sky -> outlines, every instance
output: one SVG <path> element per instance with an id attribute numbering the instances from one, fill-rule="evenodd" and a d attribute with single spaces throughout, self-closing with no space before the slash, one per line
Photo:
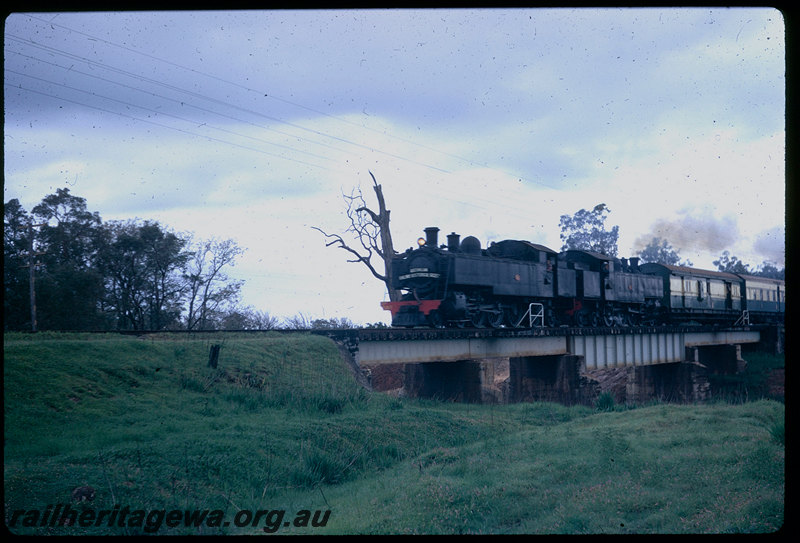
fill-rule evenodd
<path id="1" fill-rule="evenodd" d="M 346 195 L 360 189 L 368 205 L 377 210 L 370 171 L 381 186 L 389 209 L 395 250 L 404 251 L 430 226 L 439 226 L 441 243 L 449 232 L 476 236 L 482 243 L 519 238 L 560 250 L 559 218 L 604 202 L 610 211 L 605 226 L 619 225 L 619 256 L 632 256 L 658 235 L 697 267 L 710 269 L 725 249 L 752 267 L 766 262 L 785 266 L 785 31 L 782 13 L 772 8 L 418 9 L 11 13 L 4 22 L 4 202 L 17 198 L 27 211 L 60 188 L 67 188 L 105 221 L 139 218 L 200 239 L 233 239 L 245 252 L 227 273 L 244 281 L 241 303 L 276 317 L 345 318 L 357 324 L 391 321 L 379 302 L 388 299 L 384 285 L 314 228 L 347 236 Z"/>

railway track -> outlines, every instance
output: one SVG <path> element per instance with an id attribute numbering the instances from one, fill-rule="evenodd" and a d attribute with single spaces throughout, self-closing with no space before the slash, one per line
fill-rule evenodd
<path id="1" fill-rule="evenodd" d="M 156 335 L 194 336 L 215 335 L 253 335 L 269 333 L 284 334 L 307 334 L 322 335 L 340 341 L 386 341 L 430 339 L 435 340 L 474 338 L 493 338 L 565 336 L 630 335 L 660 333 L 732 331 L 758 330 L 769 325 L 729 326 L 731 327 L 683 325 L 677 326 L 594 327 L 524 328 L 364 328 L 342 329 L 282 329 L 260 330 L 134 330 L 112 331 L 72 331 L 76 333 L 98 333 L 140 336 Z"/>

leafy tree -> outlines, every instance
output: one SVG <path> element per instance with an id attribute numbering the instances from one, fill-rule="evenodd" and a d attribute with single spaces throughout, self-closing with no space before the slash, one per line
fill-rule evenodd
<path id="1" fill-rule="evenodd" d="M 611 210 L 602 202 L 589 211 L 581 209 L 572 216 L 564 215 L 560 216 L 561 239 L 563 243 L 561 250 L 582 250 L 595 252 L 614 257 L 618 254 L 617 245 L 619 234 L 619 226 L 613 226 L 610 231 L 605 229 L 605 221 Z"/>
<path id="2" fill-rule="evenodd" d="M 41 229 L 39 236 L 50 263 L 66 264 L 78 267 L 93 265 L 96 251 L 96 241 L 102 221 L 98 213 L 88 212 L 85 198 L 71 195 L 69 189 L 57 189 L 56 194 L 46 196 L 41 203 L 33 208 L 32 213 L 35 221 L 47 223 Z"/>
<path id="3" fill-rule="evenodd" d="M 361 248 L 354 248 L 344 240 L 343 236 L 336 234 L 329 234 L 317 227 L 313 227 L 330 240 L 326 246 L 336 245 L 354 256 L 349 262 L 359 262 L 365 265 L 375 277 L 385 283 L 391 301 L 398 301 L 402 295 L 400 291 L 393 289 L 393 282 L 392 259 L 395 254 L 389 225 L 390 219 L 390 212 L 387 208 L 382 190 L 382 186 L 378 184 L 373 174 L 369 172 L 373 182 L 373 187 L 378 203 L 378 212 L 373 211 L 367 206 L 360 189 L 354 190 L 350 196 L 344 196 L 347 206 L 347 215 L 350 221 L 350 225 L 345 231 L 353 236 L 355 242 L 359 244 Z M 383 272 L 379 271 L 377 264 L 373 263 L 372 258 L 376 255 L 383 263 Z"/>
<path id="4" fill-rule="evenodd" d="M 116 317 L 117 329 L 163 329 L 169 326 L 175 326 L 180 317 L 185 286 L 182 276 L 182 270 L 191 256 L 184 248 L 187 241 L 176 234 L 165 230 L 157 222 L 113 221 L 107 225 L 109 236 L 103 255 L 103 270 L 106 281 L 107 307 Z"/>
<path id="5" fill-rule="evenodd" d="M 736 257 L 730 255 L 729 251 L 725 250 L 718 260 L 713 261 L 713 263 L 718 269 L 721 272 L 744 274 L 751 274 L 749 267 Z"/>
<path id="6" fill-rule="evenodd" d="M 150 325 L 152 329 L 161 329 L 178 320 L 181 312 L 181 299 L 185 285 L 180 279 L 179 273 L 190 257 L 190 253 L 183 250 L 187 240 L 181 238 L 177 235 L 162 229 L 158 223 L 146 223 L 140 227 L 140 235 L 144 245 L 145 269 L 149 274 L 148 282 L 149 294 L 148 305 Z"/>
<path id="7" fill-rule="evenodd" d="M 764 261 L 762 265 L 759 270 L 755 271 L 754 274 L 759 276 L 776 279 L 780 279 L 785 280 L 785 268 L 779 270 L 774 264 Z"/>
<path id="8" fill-rule="evenodd" d="M 674 249 L 668 241 L 659 237 L 653 237 L 652 241 L 639 252 L 639 256 L 643 263 L 660 263 L 670 265 L 692 266 L 691 261 L 687 261 L 681 262 L 678 251 Z"/>
<path id="9" fill-rule="evenodd" d="M 36 286 L 37 312 L 40 329 L 95 329 L 103 327 L 102 316 L 98 310 L 103 296 L 103 279 L 96 266 L 98 246 L 102 237 L 101 230 L 102 222 L 98 213 L 87 211 L 86 199 L 72 195 L 65 187 L 44 198 L 32 211 L 32 221 L 42 224 L 36 233 L 36 251 L 42 264 L 37 270 Z"/>
<path id="10" fill-rule="evenodd" d="M 30 316 L 29 271 L 26 267 L 29 263 L 29 248 L 32 232 L 30 218 L 17 199 L 13 199 L 4 204 L 4 294 L 3 298 L 4 310 L 4 329 L 31 329 Z"/>
<path id="11" fill-rule="evenodd" d="M 212 322 L 224 304 L 234 305 L 237 301 L 243 281 L 231 281 L 223 270 L 227 266 L 234 266 L 236 258 L 244 252 L 233 240 L 219 240 L 213 239 L 200 243 L 187 263 L 187 267 L 183 275 L 188 289 L 188 312 L 186 318 L 186 329 L 213 329 Z"/>

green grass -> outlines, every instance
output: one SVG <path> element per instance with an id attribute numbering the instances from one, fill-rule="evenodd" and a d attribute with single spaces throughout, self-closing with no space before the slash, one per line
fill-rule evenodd
<path id="1" fill-rule="evenodd" d="M 77 486 L 91 485 L 98 491 L 94 502 L 71 505 L 78 510 L 123 507 L 145 510 L 220 510 L 228 522 L 241 511 L 286 510 L 286 517 L 272 527 L 280 533 L 322 534 L 481 533 L 688 533 L 775 532 L 784 520 L 784 404 L 768 400 L 732 404 L 721 402 L 704 405 L 657 405 L 621 410 L 606 400 L 594 408 L 540 403 L 486 406 L 393 398 L 359 388 L 332 342 L 320 336 L 267 334 L 232 337 L 197 336 L 132 338 L 113 335 L 43 334 L 4 335 L 4 491 L 6 524 L 14 511 L 46 510 L 49 505 L 70 503 L 70 491 Z M 23 526 L 19 518 L 12 532 L 30 534 L 148 534 L 143 526 Z M 277 518 L 264 516 L 256 526 L 159 526 L 158 534 L 263 534 L 267 522 Z M 323 527 L 294 527 L 295 512 L 331 512 Z M 218 369 L 207 368 L 209 347 L 222 343 Z"/>

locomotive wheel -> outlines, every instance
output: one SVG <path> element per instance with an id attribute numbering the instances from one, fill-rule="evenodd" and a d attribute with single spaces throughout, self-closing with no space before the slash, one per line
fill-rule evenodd
<path id="1" fill-rule="evenodd" d="M 486 317 L 486 321 L 490 327 L 494 328 L 498 328 L 503 325 L 505 316 L 502 308 L 498 308 L 497 312 L 489 311 L 485 312 Z"/>
<path id="2" fill-rule="evenodd" d="M 444 323 L 442 317 L 438 311 L 433 311 L 427 316 L 428 323 L 431 328 L 444 328 Z"/>
<path id="3" fill-rule="evenodd" d="M 485 327 L 485 320 L 486 314 L 479 310 L 471 315 L 471 321 L 473 326 L 477 328 L 481 328 Z"/>
<path id="4" fill-rule="evenodd" d="M 513 306 L 507 306 L 504 311 L 504 315 L 505 321 L 507 326 L 512 328 L 515 327 L 520 320 L 521 319 L 517 317 L 519 313 L 517 308 Z"/>
<path id="5" fill-rule="evenodd" d="M 634 315 L 626 311 L 622 315 L 622 326 L 626 327 L 630 327 L 635 325 L 636 324 L 636 320 Z"/>

